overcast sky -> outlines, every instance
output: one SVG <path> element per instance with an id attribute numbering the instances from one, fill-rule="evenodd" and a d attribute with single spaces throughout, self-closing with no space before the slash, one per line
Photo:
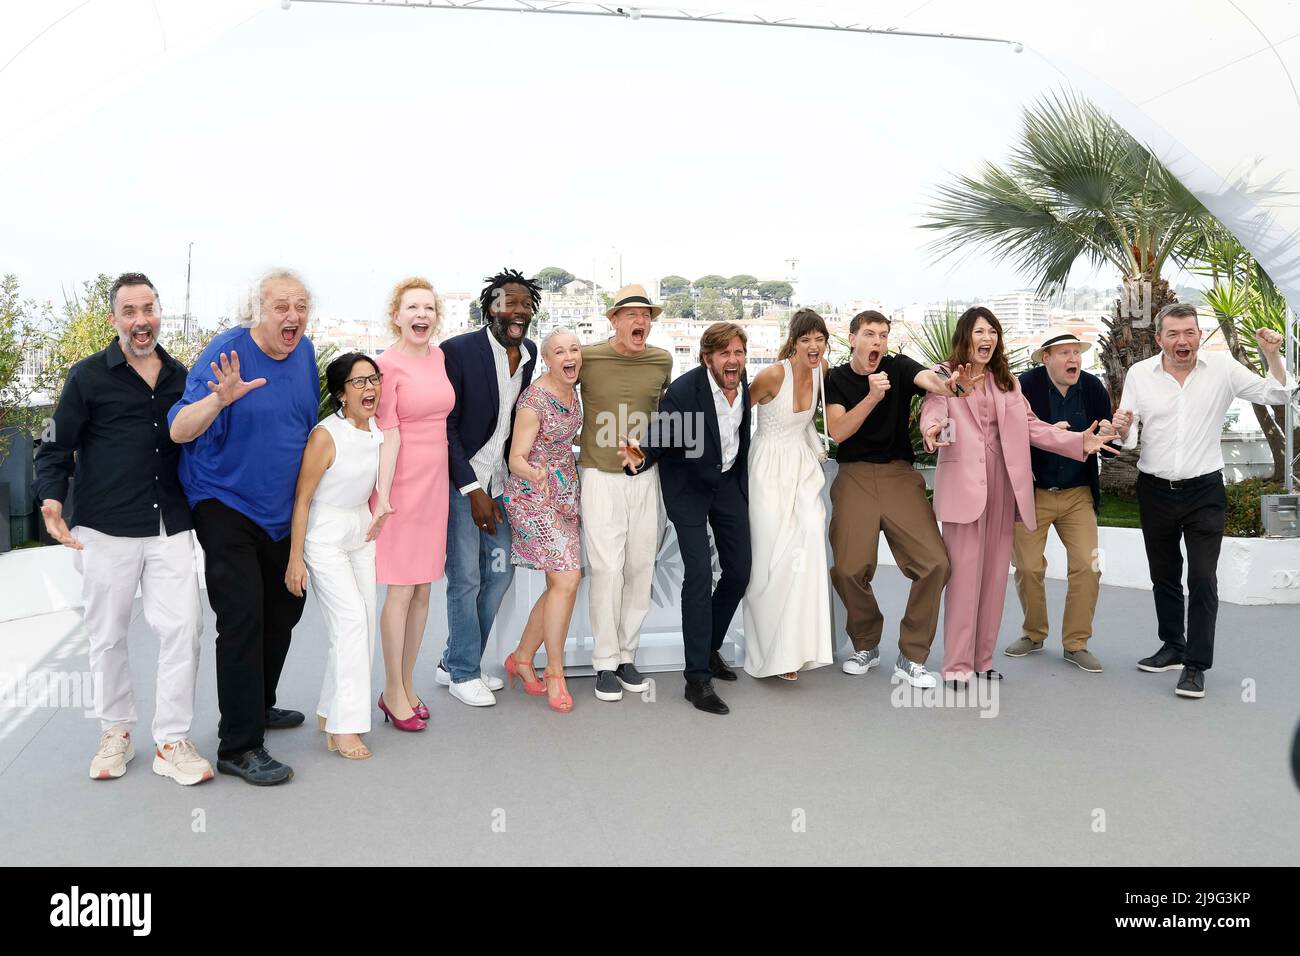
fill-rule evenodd
<path id="1" fill-rule="evenodd" d="M 423 273 L 443 291 L 477 291 L 482 277 L 506 264 L 532 272 L 552 264 L 589 276 L 592 260 L 614 247 L 622 253 L 624 280 L 648 282 L 671 271 L 693 278 L 708 272 L 784 278 L 786 256 L 800 259 L 801 300 L 879 298 L 890 304 L 992 293 L 1026 285 L 1013 271 L 980 257 L 935 265 L 922 248 L 932 236 L 916 228 L 928 194 L 953 171 L 973 171 L 981 159 L 1004 159 L 1018 129 L 1021 107 L 1060 82 L 1038 59 L 1000 45 L 761 28 L 431 10 L 298 5 L 265 12 L 138 86 L 0 174 L 0 271 L 17 273 L 27 294 L 60 302 L 60 289 L 100 272 L 145 271 L 160 285 L 168 312 L 182 310 L 186 245 L 194 242 L 194 311 L 205 319 L 221 312 L 236 287 L 266 267 L 283 264 L 303 271 L 325 315 L 377 316 L 398 277 Z"/>

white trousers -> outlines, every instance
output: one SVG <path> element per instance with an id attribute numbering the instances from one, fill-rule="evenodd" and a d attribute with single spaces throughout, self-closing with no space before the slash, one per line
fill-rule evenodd
<path id="1" fill-rule="evenodd" d="M 654 566 L 664 526 L 664 514 L 660 493 L 657 467 L 634 477 L 621 473 L 607 473 L 588 466 L 581 469 L 581 512 L 583 536 L 587 554 L 590 619 L 594 634 L 593 667 L 596 671 L 616 669 L 620 664 L 633 662 L 639 643 L 641 626 L 649 607 Z"/>
<path id="2" fill-rule="evenodd" d="M 137 538 L 108 535 L 80 525 L 72 532 L 85 549 L 77 553 L 75 562 L 83 576 L 84 623 L 89 636 L 89 660 L 92 677 L 100 682 L 94 709 L 104 731 L 115 725 L 133 727 L 138 719 L 131 684 L 127 640 L 137 586 L 141 590 L 143 616 L 159 642 L 153 736 L 159 747 L 189 737 L 192 722 L 201 630 L 200 604 L 192 531 Z"/>
<path id="3" fill-rule="evenodd" d="M 327 663 L 317 714 L 326 718 L 326 731 L 337 734 L 364 734 L 371 729 L 370 697 L 377 614 L 375 544 L 364 540 L 372 516 L 367 505 L 347 510 L 313 500 L 310 508 L 303 556 L 310 575 L 310 583 L 325 622 L 329 643 Z"/>

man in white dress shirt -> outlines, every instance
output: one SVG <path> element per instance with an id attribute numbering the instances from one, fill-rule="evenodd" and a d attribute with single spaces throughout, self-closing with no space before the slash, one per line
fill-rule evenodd
<path id="1" fill-rule="evenodd" d="M 1142 443 L 1139 459 L 1137 489 L 1141 524 L 1150 570 L 1162 648 L 1137 664 L 1147 673 L 1182 669 L 1176 692 L 1180 697 L 1204 697 L 1204 671 L 1211 668 L 1217 607 L 1217 564 L 1224 531 L 1226 504 L 1222 472 L 1221 434 L 1225 414 L 1236 397 L 1258 404 L 1284 405 L 1297 384 L 1284 367 L 1280 353 L 1282 337 L 1270 329 L 1257 330 L 1256 341 L 1270 373 L 1261 378 L 1228 354 L 1199 355 L 1201 335 L 1195 307 L 1177 303 L 1166 307 L 1156 316 L 1157 340 L 1162 352 L 1133 366 L 1126 375 L 1120 406 L 1112 421 L 1126 449 L 1136 446 L 1140 424 Z M 1187 614 L 1184 628 L 1183 562 L 1179 539 L 1185 544 L 1188 558 Z"/>

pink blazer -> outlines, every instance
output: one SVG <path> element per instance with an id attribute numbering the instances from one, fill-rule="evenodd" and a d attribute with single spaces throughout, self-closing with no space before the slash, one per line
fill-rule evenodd
<path id="1" fill-rule="evenodd" d="M 983 430 L 977 416 L 974 398 L 957 398 L 927 393 L 922 408 L 920 423 L 922 432 L 946 417 L 954 421 L 954 443 L 940 449 L 934 483 L 934 512 L 938 520 L 955 523 L 975 522 L 984 511 L 987 495 Z M 1036 417 L 1023 396 L 1018 380 L 1013 376 L 1014 389 L 1008 393 L 998 389 L 990 376 L 985 382 L 992 390 L 1000 434 L 1001 451 L 1012 485 L 1019 517 L 1030 531 L 1037 527 L 1030 446 L 1082 461 L 1086 460 L 1081 433 L 1060 430 Z"/>

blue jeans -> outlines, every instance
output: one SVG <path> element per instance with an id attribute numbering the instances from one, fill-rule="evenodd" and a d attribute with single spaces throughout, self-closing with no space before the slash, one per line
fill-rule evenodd
<path id="1" fill-rule="evenodd" d="M 470 498 L 453 486 L 450 490 L 446 559 L 448 638 L 441 663 L 454 682 L 463 682 L 480 676 L 482 658 L 496 615 L 514 576 L 514 567 L 511 561 L 511 529 L 507 518 L 496 521 L 496 535 L 491 535 L 475 526 L 471 513 Z M 504 499 L 498 496 L 495 500 L 501 514 L 505 515 Z"/>

